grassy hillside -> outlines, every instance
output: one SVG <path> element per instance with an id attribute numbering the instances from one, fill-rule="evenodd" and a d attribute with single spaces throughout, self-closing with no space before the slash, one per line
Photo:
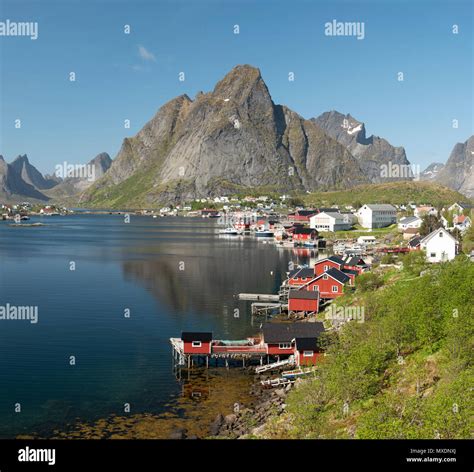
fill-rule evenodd
<path id="1" fill-rule="evenodd" d="M 268 423 L 264 437 L 323 438 L 468 438 L 472 435 L 474 407 L 474 371 L 473 367 L 474 333 L 474 292 L 471 287 L 474 276 L 474 264 L 463 258 L 447 263 L 430 267 L 425 275 L 419 276 L 420 271 L 426 266 L 418 254 L 406 256 L 405 267 L 401 272 L 394 269 L 382 275 L 369 274 L 363 276 L 356 292 L 336 301 L 338 305 L 364 307 L 365 322 L 348 322 L 337 335 L 332 334 L 327 352 L 314 378 L 303 381 L 287 398 L 287 414 Z"/>
<path id="2" fill-rule="evenodd" d="M 314 192 L 304 196 L 304 201 L 307 206 L 315 206 L 350 205 L 370 203 L 384 203 L 401 204 L 410 202 L 421 203 L 429 203 L 436 207 L 441 206 L 457 201 L 468 201 L 469 199 L 461 194 L 448 188 L 429 182 L 422 182 L 408 181 L 406 182 L 393 182 L 381 184 L 374 184 L 358 186 L 350 189 L 340 191 L 320 192 Z"/>
<path id="3" fill-rule="evenodd" d="M 345 190 L 294 194 L 294 199 L 308 206 L 355 205 L 361 205 L 365 203 L 389 203 L 398 204 L 410 202 L 421 203 L 430 203 L 435 206 L 442 206 L 457 201 L 468 201 L 467 197 L 445 187 L 426 182 L 393 182 L 394 183 L 364 185 Z M 161 206 L 167 203 L 176 203 L 176 195 L 180 195 L 190 197 L 194 192 L 193 182 L 183 180 L 156 187 L 153 183 L 153 177 L 157 172 L 157 168 L 151 168 L 138 173 L 117 185 L 94 187 L 86 192 L 89 196 L 87 206 L 105 208 L 147 208 Z M 242 197 L 248 195 L 258 196 L 263 195 L 271 195 L 277 198 L 280 193 L 273 187 L 246 188 L 221 179 L 210 182 L 208 190 L 214 195 L 236 195 Z"/>

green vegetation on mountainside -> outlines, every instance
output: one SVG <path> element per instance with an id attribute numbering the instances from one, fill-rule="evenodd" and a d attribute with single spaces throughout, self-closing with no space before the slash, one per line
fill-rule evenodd
<path id="1" fill-rule="evenodd" d="M 423 203 L 428 203 L 436 207 L 441 207 L 459 201 L 469 201 L 469 199 L 461 194 L 448 188 L 430 182 L 416 181 L 402 181 L 379 184 L 372 184 L 359 186 L 340 191 L 318 192 L 313 192 L 304 196 L 304 203 L 308 206 L 316 206 L 347 205 L 360 206 L 366 203 L 378 203 L 405 204 L 410 202 Z"/>
<path id="2" fill-rule="evenodd" d="M 364 307 L 365 322 L 353 321 L 345 324 L 339 332 L 330 336 L 331 342 L 314 378 L 305 380 L 288 396 L 286 414 L 269 422 L 264 437 L 325 438 L 470 438 L 473 432 L 474 396 L 474 371 L 473 367 L 474 337 L 474 264 L 462 256 L 451 262 L 427 267 L 422 253 L 414 253 L 405 257 L 403 270 L 392 269 L 379 275 L 369 274 L 361 276 L 357 290 L 337 300 L 337 305 Z"/>

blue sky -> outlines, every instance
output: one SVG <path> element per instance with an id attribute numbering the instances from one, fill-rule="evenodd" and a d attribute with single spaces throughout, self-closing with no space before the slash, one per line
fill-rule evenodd
<path id="1" fill-rule="evenodd" d="M 115 158 L 124 137 L 134 135 L 166 101 L 185 92 L 192 98 L 199 90 L 208 91 L 235 65 L 246 63 L 259 67 L 275 102 L 287 105 L 307 119 L 333 108 L 365 122 L 368 133 L 384 137 L 394 145 L 404 146 L 409 160 L 424 167 L 432 161 L 446 161 L 455 142 L 464 142 L 473 132 L 473 91 L 472 2 L 459 0 L 442 2 L 426 0 L 372 1 L 237 0 L 161 1 L 73 0 L 51 1 L 1 0 L 0 21 L 37 21 L 39 26 L 38 40 L 22 37 L 0 37 L 1 71 L 0 79 L 1 121 L 0 152 L 9 161 L 24 152 L 42 172 L 51 173 L 59 162 L 84 163 L 103 150 Z M 365 22 L 365 38 L 324 36 L 324 23 L 332 20 Z M 76 82 L 69 82 L 70 71 L 76 72 Z M 17 118 L 23 122 L 20 130 L 13 127 Z M 124 24 L 131 25 L 131 34 L 124 34 Z M 288 81 L 288 72 L 295 72 L 295 82 Z M 397 72 L 404 72 L 404 82 L 397 81 Z M 453 23 L 459 26 L 459 34 L 452 34 Z M 185 82 L 178 81 L 179 72 L 185 72 Z M 131 120 L 131 129 L 124 129 L 125 119 Z M 236 23 L 240 28 L 240 35 L 233 34 Z M 458 120 L 459 128 L 451 126 L 454 119 Z"/>

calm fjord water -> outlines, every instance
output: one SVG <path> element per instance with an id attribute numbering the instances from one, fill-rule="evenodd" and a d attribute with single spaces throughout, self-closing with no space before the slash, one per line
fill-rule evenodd
<path id="1" fill-rule="evenodd" d="M 170 400 L 179 395 L 180 389 L 171 369 L 170 337 L 179 336 L 182 330 L 211 330 L 216 338 L 239 339 L 256 333 L 258 326 L 252 326 L 248 302 L 237 302 L 233 295 L 240 292 L 275 292 L 283 279 L 290 260 L 297 260 L 294 253 L 258 241 L 252 237 L 230 238 L 219 237 L 215 221 L 196 218 L 153 218 L 133 215 L 128 225 L 120 215 L 77 214 L 63 217 L 34 217 L 27 223 L 44 222 L 42 227 L 12 227 L 8 221 L 0 221 L 0 305 L 38 306 L 39 318 L 37 325 L 26 321 L 0 320 L 0 437 L 12 437 L 37 431 L 47 426 L 60 427 L 77 419 L 88 421 L 122 411 L 124 403 L 131 403 L 134 412 L 163 412 Z M 76 356 L 76 366 L 69 365 L 70 356 Z M 234 308 L 240 308 L 240 318 L 234 318 Z M 307 253 L 303 252 L 299 261 L 306 262 Z M 130 309 L 130 319 L 124 316 L 124 309 Z M 21 413 L 15 413 L 15 406 L 21 403 Z M 77 265 L 75 271 L 70 270 L 71 260 Z"/>

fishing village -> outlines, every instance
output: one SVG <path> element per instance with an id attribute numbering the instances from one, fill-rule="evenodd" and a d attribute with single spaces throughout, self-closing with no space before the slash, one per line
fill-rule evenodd
<path id="1" fill-rule="evenodd" d="M 180 381 L 194 369 L 240 367 L 253 373 L 255 380 L 252 392 L 258 399 L 256 409 L 250 413 L 262 421 L 269 416 L 272 405 L 283 411 L 285 407 L 285 397 L 299 379 L 318 375 L 318 365 L 326 354 L 324 338 L 339 330 L 346 322 L 363 322 L 363 307 L 350 307 L 340 310 L 335 303 L 338 298 L 355 290 L 360 276 L 371 271 L 373 264 L 379 268 L 398 267 L 396 258 L 410 252 L 424 250 L 429 262 L 441 262 L 451 260 L 460 252 L 459 242 L 441 225 L 423 237 L 419 235 L 422 220 L 439 213 L 432 205 L 413 205 L 414 216 L 399 216 L 407 209 L 385 204 L 367 204 L 356 210 L 342 212 L 337 208 L 296 209 L 285 215 L 261 215 L 238 212 L 229 214 L 206 209 L 201 212 L 202 218 L 216 218 L 222 228 L 217 230 L 220 237 L 230 238 L 255 237 L 263 244 L 273 244 L 282 250 L 291 250 L 296 255 L 304 251 L 310 256 L 308 264 L 300 265 L 290 262 L 286 276 L 277 293 L 236 293 L 236 299 L 248 301 L 252 319 L 258 327 L 254 336 L 238 340 L 216 339 L 210 331 L 183 331 L 179 337 L 170 338 L 175 376 Z M 237 403 L 232 414 L 223 417 L 219 415 L 211 426 L 211 434 L 231 437 L 249 433 L 243 426 L 242 416 L 248 415 L 248 408 L 241 414 Z M 465 203 L 455 203 L 450 207 L 459 231 L 466 231 L 470 225 L 469 217 L 462 217 L 463 211 L 470 211 L 472 207 Z M 356 223 L 360 227 L 356 237 L 349 237 Z M 345 231 L 349 234 L 345 237 L 338 236 Z M 467 227 L 458 226 L 462 221 Z"/>
<path id="2" fill-rule="evenodd" d="M 217 239 L 231 245 L 255 240 L 256 248 L 274 246 L 277 252 L 285 252 L 289 263 L 284 274 L 269 273 L 278 283 L 278 290 L 254 293 L 250 290 L 234 293 L 235 303 L 243 302 L 250 319 L 253 332 L 251 336 L 234 339 L 224 339 L 211 329 L 182 326 L 182 331 L 169 338 L 173 376 L 182 389 L 182 395 L 198 402 L 212 396 L 205 386 L 209 371 L 215 377 L 218 371 L 231 372 L 251 378 L 250 387 L 244 400 L 235 402 L 232 410 L 225 415 L 221 411 L 198 437 L 244 437 L 258 433 L 269 419 L 285 411 L 287 395 L 306 379 L 318 377 L 318 367 L 325 361 L 328 339 L 337 336 L 344 324 L 364 322 L 364 306 L 339 306 L 338 299 L 355 293 L 361 277 L 376 271 L 380 275 L 385 270 L 401 270 L 400 257 L 411 253 L 424 252 L 429 263 L 451 261 L 462 251 L 460 239 L 471 227 L 472 204 L 458 201 L 440 208 L 425 203 L 389 204 L 385 203 L 353 205 L 305 206 L 258 197 L 248 197 L 233 202 L 224 196 L 219 201 L 209 200 L 152 210 L 79 210 L 53 206 L 34 206 L 27 202 L 16 205 L 2 205 L 2 217 L 16 227 L 48 226 L 50 221 L 82 215 L 108 215 L 123 218 L 149 218 L 153 221 L 165 221 L 170 218 L 199 218 Z M 184 427 L 176 427 L 168 436 L 175 438 L 194 438 L 197 432 L 188 433 Z"/>

